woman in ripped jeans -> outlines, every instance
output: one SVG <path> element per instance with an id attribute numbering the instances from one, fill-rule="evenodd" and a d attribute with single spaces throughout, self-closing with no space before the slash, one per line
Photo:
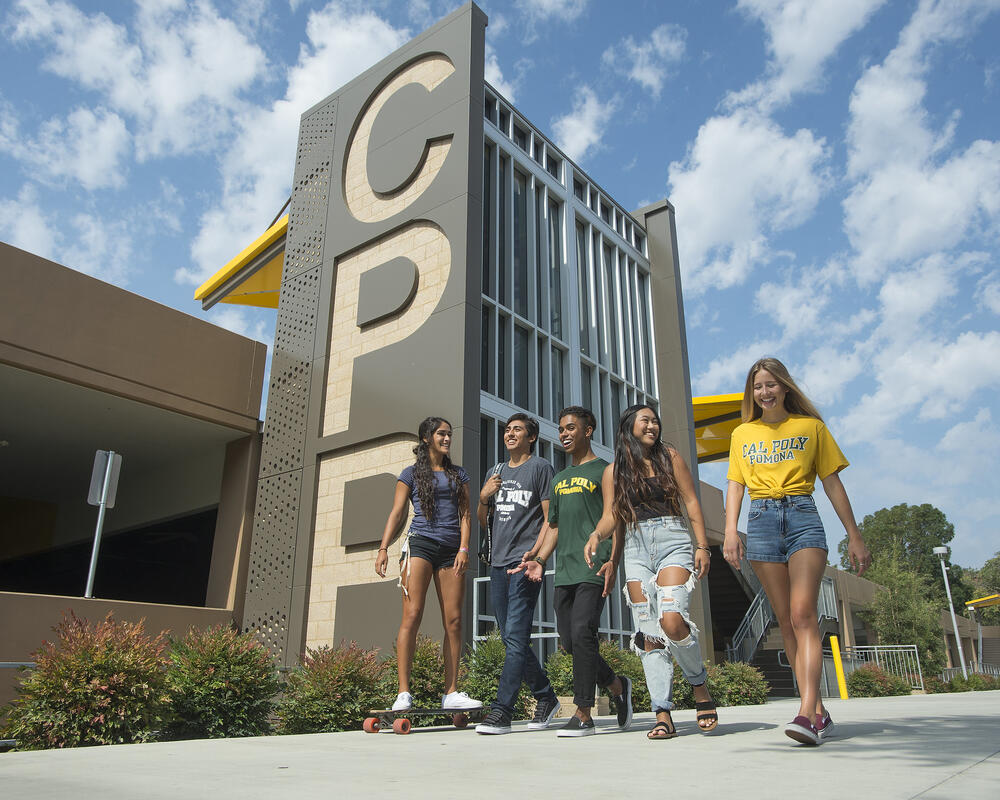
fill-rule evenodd
<path id="1" fill-rule="evenodd" d="M 660 440 L 661 422 L 655 410 L 643 405 L 634 405 L 625 410 L 618 425 L 614 463 L 606 468 L 603 475 L 604 513 L 585 546 L 584 555 L 590 564 L 601 541 L 611 536 L 619 525 L 625 529 L 624 558 L 626 579 L 625 592 L 632 611 L 636 632 L 633 643 L 641 658 L 656 720 L 648 739 L 669 739 L 677 735 L 671 716 L 673 665 L 674 657 L 694 691 L 698 727 L 703 732 L 711 731 L 719 724 L 717 711 L 706 684 L 707 675 L 698 640 L 698 629 L 689 617 L 690 594 L 697 579 L 708 575 L 711 560 L 702 514 L 690 471 L 680 454 Z M 697 540 L 696 548 L 682 514 L 682 501 Z"/>

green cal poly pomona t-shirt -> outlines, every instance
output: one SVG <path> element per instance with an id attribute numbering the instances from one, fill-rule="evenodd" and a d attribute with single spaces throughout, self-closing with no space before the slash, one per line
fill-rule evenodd
<path id="1" fill-rule="evenodd" d="M 583 554 L 584 545 L 603 514 L 603 499 L 601 485 L 603 472 L 608 463 L 599 457 L 578 466 L 571 466 L 558 473 L 553 480 L 549 501 L 549 524 L 558 527 L 557 557 L 554 581 L 555 587 L 585 583 L 603 584 L 603 578 L 596 574 L 598 568 L 611 558 L 612 540 L 608 539 L 599 546 L 594 568 L 588 567 Z"/>

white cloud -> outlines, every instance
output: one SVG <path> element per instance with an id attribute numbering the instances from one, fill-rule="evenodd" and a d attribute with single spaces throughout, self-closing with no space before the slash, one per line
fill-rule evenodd
<path id="1" fill-rule="evenodd" d="M 56 228 L 46 217 L 39 204 L 37 189 L 30 184 L 24 184 L 15 199 L 0 199 L 0 238 L 13 246 L 51 260 L 55 259 L 60 236 Z"/>
<path id="2" fill-rule="evenodd" d="M 495 88 L 499 94 L 512 103 L 516 102 L 516 81 L 508 81 L 503 75 L 496 52 L 488 42 L 485 48 L 485 80 Z"/>
<path id="3" fill-rule="evenodd" d="M 586 9 L 589 0 L 515 0 L 514 4 L 525 25 L 525 43 L 530 43 L 536 39 L 540 28 L 545 24 L 554 21 L 569 23 L 580 17 Z"/>
<path id="4" fill-rule="evenodd" d="M 760 339 L 716 358 L 711 361 L 705 371 L 693 378 L 694 396 L 743 392 L 748 370 L 754 362 L 765 356 L 775 354 L 780 341 L 776 337 L 772 339 Z"/>
<path id="5" fill-rule="evenodd" d="M 693 296 L 712 288 L 726 288 L 743 282 L 754 269 L 772 258 L 768 235 L 797 226 L 810 217 L 828 180 L 826 163 L 830 157 L 825 142 L 803 128 L 788 137 L 774 121 L 747 110 L 739 110 L 730 115 L 713 117 L 702 125 L 684 160 L 669 164 L 670 198 L 677 210 L 680 258 L 686 293 Z"/>
<path id="6" fill-rule="evenodd" d="M 560 117 L 554 118 L 551 122 L 554 137 L 557 144 L 570 158 L 579 163 L 585 156 L 601 147 L 604 131 L 610 121 L 612 115 L 618 108 L 618 101 L 615 97 L 606 102 L 601 102 L 594 91 L 588 85 L 583 85 L 577 90 L 571 111 Z"/>
<path id="7" fill-rule="evenodd" d="M 273 313 L 263 312 L 257 309 L 245 309 L 223 304 L 219 304 L 212 308 L 206 319 L 213 324 L 245 337 L 268 343 L 273 337 Z"/>
<path id="8" fill-rule="evenodd" d="M 77 108 L 70 112 L 65 119 L 53 118 L 42 124 L 36 137 L 32 138 L 21 135 L 14 110 L 8 106 L 3 112 L 7 118 L 0 128 L 0 151 L 5 151 L 31 168 L 34 173 L 55 181 L 68 178 L 78 181 L 84 189 L 119 188 L 124 185 L 126 168 L 123 162 L 129 152 L 130 138 L 124 122 L 118 115 L 104 108 L 95 109 Z"/>
<path id="9" fill-rule="evenodd" d="M 515 0 L 515 5 L 521 13 L 535 20 L 542 20 L 557 19 L 568 22 L 576 19 L 583 14 L 588 4 L 588 0 Z"/>
<path id="10" fill-rule="evenodd" d="M 995 271 L 990 273 L 980 280 L 977 286 L 976 292 L 978 303 L 991 311 L 995 314 L 1000 315 L 1000 274 Z"/>
<path id="11" fill-rule="evenodd" d="M 42 211 L 36 187 L 26 183 L 14 199 L 0 199 L 0 238 L 16 247 L 109 282 L 124 284 L 133 266 L 133 223 L 127 219 L 104 220 L 93 214 L 77 213 L 68 220 L 56 219 Z"/>
<path id="12" fill-rule="evenodd" d="M 669 68 L 681 60 L 685 51 L 687 31 L 682 26 L 671 24 L 663 24 L 653 30 L 648 40 L 638 43 L 630 36 L 623 38 L 618 44 L 608 48 L 601 58 L 605 65 L 620 72 L 641 85 L 655 97 L 659 96 L 668 73 Z"/>
<path id="13" fill-rule="evenodd" d="M 848 350 L 839 350 L 832 346 L 820 346 L 810 351 L 808 360 L 795 378 L 803 390 L 821 409 L 830 406 L 841 398 L 850 383 L 863 373 L 866 361 L 856 348 Z"/>
<path id="14" fill-rule="evenodd" d="M 770 61 L 764 78 L 729 96 L 726 102 L 731 105 L 758 104 L 762 111 L 787 103 L 795 93 L 817 89 L 822 79 L 822 66 L 844 41 L 865 25 L 876 10 L 885 4 L 886 0 L 739 0 L 737 7 L 749 17 L 761 20 L 767 32 Z"/>
<path id="15" fill-rule="evenodd" d="M 223 191 L 220 201 L 202 215 L 199 231 L 191 247 L 194 266 L 176 270 L 175 280 L 196 286 L 223 265 L 250 241 L 261 233 L 287 198 L 290 191 L 300 115 L 315 104 L 404 43 L 410 36 L 408 29 L 397 29 L 370 11 L 352 11 L 338 3 L 331 3 L 321 11 L 310 13 L 306 26 L 307 42 L 301 45 L 297 62 L 288 72 L 285 96 L 268 107 L 248 110 L 238 116 L 233 144 L 221 159 Z"/>
<path id="16" fill-rule="evenodd" d="M 210 4 L 146 3 L 138 5 L 133 32 L 101 13 L 88 15 L 63 0 L 18 0 L 8 20 L 13 42 L 41 42 L 50 49 L 43 65 L 53 73 L 103 95 L 103 103 L 132 121 L 138 159 L 210 149 L 230 131 L 234 115 L 242 105 L 241 95 L 263 74 L 267 62 L 262 49 L 248 39 L 233 21 L 220 17 Z"/>
<path id="17" fill-rule="evenodd" d="M 998 1 L 940 2 L 924 0 L 902 32 L 896 47 L 882 63 L 870 67 L 858 81 L 851 96 L 848 132 L 848 176 L 855 181 L 844 203 L 845 230 L 857 255 L 854 266 L 860 281 L 875 280 L 894 264 L 958 246 L 970 236 L 983 233 L 994 238 L 1000 231 L 1000 141 L 977 140 L 961 151 L 943 154 L 953 141 L 958 122 L 956 114 L 936 130 L 923 103 L 927 88 L 925 76 L 931 69 L 934 45 L 964 37 L 989 9 L 1000 9 Z"/>
<path id="18" fill-rule="evenodd" d="M 1000 359 L 990 356 L 1000 351 L 1000 331 L 964 332 L 951 341 L 928 336 L 917 339 L 907 339 L 887 345 L 872 357 L 877 386 L 876 390 L 860 398 L 843 418 L 839 427 L 846 432 L 847 440 L 856 442 L 886 437 L 902 417 L 915 413 L 923 420 L 941 419 L 959 412 L 969 404 L 980 390 L 993 389 L 1000 384 Z"/>

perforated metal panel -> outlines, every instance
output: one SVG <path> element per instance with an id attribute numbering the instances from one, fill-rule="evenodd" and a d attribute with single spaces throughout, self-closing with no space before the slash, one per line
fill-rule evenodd
<path id="1" fill-rule="evenodd" d="M 243 625 L 244 630 L 254 631 L 282 663 L 298 655 L 289 651 L 289 624 L 301 501 L 305 447 L 318 309 L 337 104 L 331 100 L 301 122 L 276 329 L 263 441 Z"/>

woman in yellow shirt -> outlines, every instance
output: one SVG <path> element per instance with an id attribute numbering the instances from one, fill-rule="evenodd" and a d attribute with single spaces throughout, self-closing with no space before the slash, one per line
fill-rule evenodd
<path id="1" fill-rule="evenodd" d="M 822 663 L 822 645 L 818 627 L 817 604 L 819 589 L 827 561 L 826 535 L 812 496 L 817 475 L 847 533 L 849 560 L 860 576 L 871 563 L 871 556 L 861 537 L 839 473 L 848 464 L 814 405 L 797 386 L 784 365 L 775 358 L 763 358 L 750 367 L 741 408 L 742 423 L 733 433 L 729 460 L 724 557 L 737 569 L 744 555 L 744 545 L 738 534 L 738 522 L 745 488 L 749 490 L 751 501 L 747 529 L 746 555 L 762 584 L 779 623 L 787 653 L 797 681 L 801 701 L 798 715 L 785 728 L 785 734 L 796 741 L 814 746 L 833 730 L 833 723 L 821 700 L 819 685 Z"/>

